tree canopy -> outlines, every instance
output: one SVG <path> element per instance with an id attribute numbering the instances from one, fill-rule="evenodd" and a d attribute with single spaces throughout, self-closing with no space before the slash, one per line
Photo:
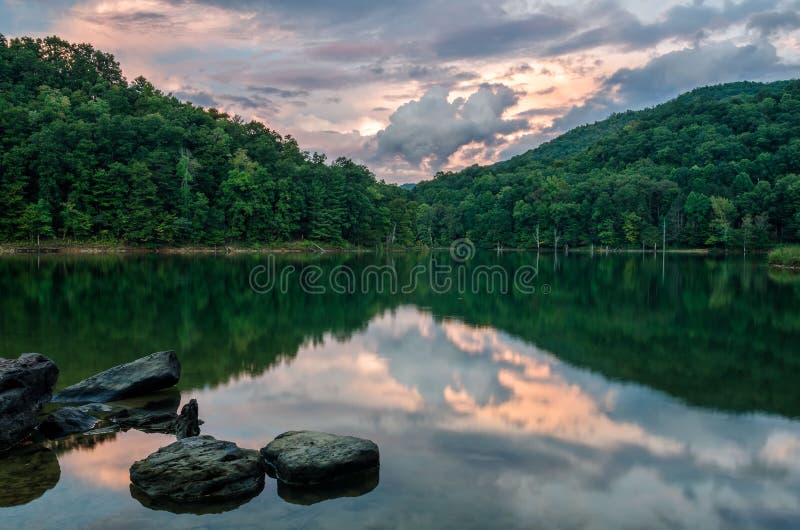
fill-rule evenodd
<path id="1" fill-rule="evenodd" d="M 486 167 L 473 166 L 457 173 L 438 173 L 433 180 L 417 184 L 411 193 L 416 201 L 424 205 L 429 238 L 441 243 L 467 236 L 485 246 L 503 245 L 529 247 L 554 244 L 620 246 L 661 245 L 665 226 L 668 244 L 682 246 L 759 246 L 800 239 L 800 81 L 783 81 L 766 84 L 743 82 L 698 89 L 654 108 L 615 115 L 606 120 L 579 128 L 511 160 Z"/>
<path id="2" fill-rule="evenodd" d="M 55 37 L 6 39 L 0 35 L 0 241 L 34 240 L 40 237 L 117 241 L 139 244 L 209 244 L 290 241 L 309 238 L 323 242 L 371 245 L 386 239 L 396 225 L 410 225 L 407 215 L 409 195 L 405 190 L 379 182 L 367 168 L 342 157 L 329 164 L 324 156 L 303 152 L 291 136 L 283 137 L 260 122 L 248 122 L 213 109 L 203 109 L 159 91 L 143 77 L 127 82 L 114 58 L 85 44 L 72 44 Z M 413 244 L 413 235 L 403 231 L 406 244 Z"/>
<path id="3" fill-rule="evenodd" d="M 379 182 L 368 168 L 343 157 L 330 163 L 321 155 L 302 151 L 292 136 L 282 136 L 261 123 L 188 104 L 158 90 L 144 78 L 126 81 L 115 58 L 86 44 L 71 44 L 56 37 L 7 39 L 0 34 L 0 242 L 56 238 L 80 241 L 115 241 L 146 245 L 177 244 L 270 243 L 303 240 L 370 246 L 382 243 L 438 246 L 466 236 L 485 247 L 504 246 L 529 247 L 590 244 L 615 247 L 660 246 L 665 231 L 669 246 L 755 247 L 800 240 L 800 82 L 736 83 L 698 89 L 651 109 L 614 115 L 604 121 L 577 128 L 531 151 L 495 165 L 437 174 L 433 180 L 402 187 Z"/>

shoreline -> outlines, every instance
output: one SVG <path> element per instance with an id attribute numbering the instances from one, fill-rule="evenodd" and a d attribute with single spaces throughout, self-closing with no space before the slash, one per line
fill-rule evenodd
<path id="1" fill-rule="evenodd" d="M 257 248 L 230 246 L 209 247 L 197 246 L 151 248 L 124 245 L 116 246 L 88 245 L 43 245 L 39 247 L 8 244 L 0 244 L 0 256 L 19 255 L 141 255 L 145 254 L 164 255 L 208 255 L 221 256 L 255 254 L 340 254 L 347 253 L 362 254 L 380 252 L 399 253 L 433 251 L 449 251 L 451 247 L 401 247 L 381 250 L 364 247 L 334 247 L 326 248 L 319 246 L 297 245 Z M 578 247 L 570 249 L 565 253 L 590 254 L 642 254 L 646 255 L 663 254 L 664 250 L 619 249 L 609 249 Z M 691 248 L 689 249 L 667 249 L 665 254 L 712 255 L 741 254 L 741 252 L 732 252 L 726 253 L 715 249 Z M 553 248 L 501 248 L 499 252 L 532 253 L 553 254 Z M 476 249 L 485 252 L 498 252 L 494 249 Z M 796 270 L 800 267 L 773 265 Z M 759 250 L 751 254 L 762 254 L 767 252 Z M 563 250 L 559 249 L 559 254 L 564 254 Z"/>
<path id="2" fill-rule="evenodd" d="M 800 265 L 794 265 L 774 264 L 769 264 L 769 267 L 773 269 L 788 270 L 786 271 L 800 272 Z"/>

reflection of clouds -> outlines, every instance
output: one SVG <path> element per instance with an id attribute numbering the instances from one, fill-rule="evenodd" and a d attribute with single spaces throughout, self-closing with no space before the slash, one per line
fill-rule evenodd
<path id="1" fill-rule="evenodd" d="M 735 416 L 689 407 L 664 395 L 636 385 L 616 383 L 561 362 L 557 357 L 488 328 L 476 328 L 453 321 L 437 322 L 432 315 L 408 306 L 372 320 L 367 329 L 341 343 L 327 335 L 319 344 L 302 347 L 295 358 L 254 377 L 238 377 L 218 387 L 183 395 L 199 399 L 203 433 L 238 443 L 241 447 L 260 448 L 282 430 L 309 428 L 365 436 L 378 441 L 382 452 L 381 485 L 365 497 L 327 502 L 297 511 L 274 498 L 274 489 L 239 510 L 202 521 L 210 528 L 261 526 L 264 521 L 279 522 L 277 527 L 351 528 L 357 512 L 365 526 L 414 529 L 446 526 L 461 528 L 578 528 L 589 530 L 632 528 L 795 528 L 800 518 L 800 426 L 796 421 L 764 415 Z M 64 475 L 78 476 L 81 485 L 95 490 L 80 495 L 87 497 L 108 486 L 127 499 L 128 466 L 166 443 L 163 437 L 130 432 L 90 453 L 68 453 L 61 458 Z M 111 521 L 116 507 L 112 504 L 95 509 Z M 60 500 L 76 493 L 58 488 L 47 495 Z M 197 520 L 171 518 L 167 524 L 197 525 Z"/>
<path id="2" fill-rule="evenodd" d="M 777 467 L 791 468 L 794 472 L 800 472 L 800 436 L 785 432 L 775 432 L 770 434 L 764 446 L 759 454 L 761 461 L 770 466 Z"/>
<path id="3" fill-rule="evenodd" d="M 551 365 L 558 362 L 552 359 L 544 361 L 516 352 L 502 341 L 493 329 L 470 327 L 462 323 L 447 322 L 442 324 L 448 339 L 463 351 L 474 355 L 489 351 L 491 362 L 501 365 L 506 364 L 523 368 L 523 374 L 501 367 L 496 368 L 497 379 L 502 386 L 510 390 L 509 398 L 499 402 L 493 401 L 481 406 L 464 388 L 447 385 L 444 389 L 445 399 L 460 416 L 445 421 L 450 428 L 501 431 L 514 430 L 553 437 L 574 443 L 603 448 L 613 448 L 625 444 L 643 446 L 658 454 L 673 454 L 681 450 L 680 442 L 651 435 L 635 424 L 614 421 L 603 413 L 597 401 L 575 384 L 571 384 L 552 372 Z"/>
<path id="4" fill-rule="evenodd" d="M 610 449 L 626 444 L 646 447 L 654 453 L 664 455 L 677 453 L 681 447 L 680 443 L 648 434 L 636 424 L 613 421 L 600 411 L 595 401 L 578 387 L 555 379 L 549 381 L 533 380 L 509 370 L 499 370 L 498 377 L 501 383 L 511 390 L 511 397 L 505 401 L 481 406 L 464 390 L 447 386 L 444 391 L 445 397 L 455 411 L 463 416 L 447 421 L 448 427 L 462 429 L 481 429 L 497 431 L 519 430 L 534 434 L 554 437 L 563 440 L 592 447 Z"/>
<path id="5" fill-rule="evenodd" d="M 129 469 L 133 462 L 144 458 L 161 447 L 165 446 L 175 440 L 174 436 L 155 434 L 148 434 L 132 430 L 125 433 L 119 433 L 114 441 L 99 445 L 95 450 L 87 451 L 81 450 L 69 452 L 60 457 L 60 464 L 63 470 L 67 470 L 71 475 L 99 487 L 127 492 L 130 484 Z"/>
<path id="6" fill-rule="evenodd" d="M 390 409 L 414 412 L 422 406 L 422 399 L 418 391 L 400 384 L 390 373 L 388 361 L 372 351 L 358 350 L 359 346 L 350 343 L 342 345 L 316 347 L 305 351 L 291 362 L 282 364 L 261 376 L 261 382 L 271 395 L 278 395 L 284 400 L 303 402 L 312 401 L 376 409 Z"/>
<path id="7" fill-rule="evenodd" d="M 482 353 L 487 349 L 498 344 L 497 332 L 490 328 L 481 328 L 469 326 L 463 323 L 454 321 L 447 321 L 440 324 L 449 340 L 465 353 L 476 354 Z"/>

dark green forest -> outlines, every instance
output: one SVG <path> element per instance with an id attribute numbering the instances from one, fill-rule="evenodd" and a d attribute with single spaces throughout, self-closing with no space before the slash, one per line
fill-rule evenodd
<path id="1" fill-rule="evenodd" d="M 148 245 L 272 244 L 304 240 L 369 247 L 381 244 L 440 246 L 466 236 L 485 247 L 538 247 L 599 245 L 613 247 L 660 246 L 665 231 L 668 246 L 737 248 L 766 247 L 800 238 L 800 81 L 730 84 L 698 89 L 655 108 L 615 115 L 604 121 L 579 128 L 511 160 L 486 167 L 473 166 L 457 173 L 442 173 L 414 187 L 399 187 L 378 181 L 368 168 L 342 157 L 330 163 L 321 155 L 304 152 L 291 136 L 282 136 L 263 124 L 188 104 L 160 91 L 142 77 L 127 82 L 114 58 L 85 44 L 71 44 L 55 37 L 10 39 L 0 36 L 0 240 L 8 242 L 51 240 Z"/>
<path id="2" fill-rule="evenodd" d="M 291 136 L 282 137 L 259 122 L 246 122 L 211 109 L 205 110 L 162 93 L 142 77 L 127 83 L 114 57 L 84 44 L 74 45 L 57 38 L 8 40 L 0 35 L 0 239 L 11 242 L 50 239 L 151 244 L 214 244 L 311 240 L 369 246 L 385 239 L 396 224 L 410 225 L 403 217 L 414 214 L 406 191 L 377 181 L 368 169 L 343 157 L 328 165 L 324 156 L 303 152 Z"/>
<path id="3" fill-rule="evenodd" d="M 698 89 L 651 109 L 617 114 L 604 121 L 579 128 L 522 155 L 488 167 L 474 166 L 457 173 L 439 173 L 434 180 L 418 184 L 411 193 L 420 204 L 417 225 L 436 244 L 467 236 L 484 246 L 504 245 L 517 247 L 598 245 L 614 247 L 661 246 L 665 228 L 668 245 L 684 247 L 764 247 L 779 242 L 798 241 L 800 234 L 800 81 L 783 81 L 766 84 L 743 82 Z"/>

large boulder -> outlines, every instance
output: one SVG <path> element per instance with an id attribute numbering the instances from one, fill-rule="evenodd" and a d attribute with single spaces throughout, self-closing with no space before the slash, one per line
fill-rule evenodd
<path id="1" fill-rule="evenodd" d="M 39 431 L 49 438 L 58 438 L 74 434 L 83 433 L 91 430 L 98 424 L 100 420 L 76 408 L 69 407 L 65 407 L 48 415 L 39 426 Z"/>
<path id="2" fill-rule="evenodd" d="M 25 353 L 15 360 L 0 359 L 0 451 L 6 450 L 27 437 L 38 424 L 38 415 L 43 405 L 50 400 L 53 388 L 58 378 L 59 370 L 53 361 L 37 353 Z"/>
<path id="3" fill-rule="evenodd" d="M 291 485 L 317 485 L 350 478 L 353 474 L 360 474 L 379 467 L 379 448 L 373 441 L 359 438 L 312 431 L 290 431 L 280 435 L 261 450 L 262 456 L 278 480 Z"/>
<path id="4" fill-rule="evenodd" d="M 130 469 L 130 476 L 135 497 L 147 505 L 183 506 L 198 505 L 211 506 L 254 497 L 263 489 L 265 480 L 265 469 L 263 461 L 258 451 L 242 449 L 231 442 L 217 440 L 209 436 L 198 436 L 181 439 L 153 453 L 143 460 L 135 462 Z"/>
<path id="5" fill-rule="evenodd" d="M 76 403 L 103 402 L 115 401 L 150 393 L 173 386 L 180 380 L 181 367 L 174 350 L 155 353 L 132 362 L 114 367 L 69 387 L 58 393 L 53 400 L 57 402 Z"/>

